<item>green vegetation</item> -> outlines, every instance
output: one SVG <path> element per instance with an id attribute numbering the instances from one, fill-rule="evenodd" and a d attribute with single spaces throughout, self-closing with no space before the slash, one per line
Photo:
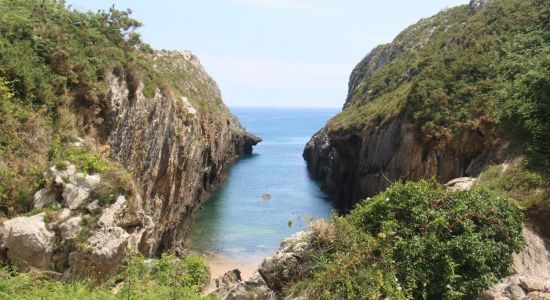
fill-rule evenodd
<path id="1" fill-rule="evenodd" d="M 417 183 L 396 183 L 386 191 L 361 203 L 347 216 L 334 218 L 329 224 L 317 223 L 312 226 L 315 233 L 315 248 L 313 272 L 310 277 L 294 286 L 290 292 L 302 294 L 311 299 L 377 299 L 388 297 L 395 299 L 442 299 L 473 298 L 500 278 L 509 274 L 513 252 L 520 250 L 522 245 L 521 233 L 523 220 L 518 210 L 507 200 L 496 196 L 484 189 L 468 191 L 450 192 L 432 181 L 421 181 Z"/>
<path id="2" fill-rule="evenodd" d="M 367 79 L 362 79 L 347 108 L 330 122 L 329 127 L 361 127 L 374 121 L 378 123 L 398 115 L 414 123 L 425 136 L 459 140 L 464 130 L 475 130 L 482 125 L 494 129 L 492 133 L 526 145 L 527 167 L 544 170 L 550 167 L 550 27 L 550 8 L 544 0 L 494 0 L 482 11 L 474 12 L 465 5 L 443 11 L 408 28 L 396 38 L 398 42 L 390 62 L 377 70 Z M 386 45 L 379 49 L 390 50 Z"/>
<path id="3" fill-rule="evenodd" d="M 530 170 L 525 168 L 523 161 L 519 160 L 507 165 L 505 169 L 502 165 L 493 165 L 486 168 L 481 174 L 479 178 L 479 185 L 483 186 L 492 191 L 498 195 L 512 200 L 521 208 L 529 213 L 533 213 L 544 216 L 550 216 L 550 178 L 543 173 Z"/>
<path id="4" fill-rule="evenodd" d="M 189 256 L 182 261 L 172 256 L 166 256 L 160 259 L 146 260 L 137 254 L 129 257 L 127 265 L 119 275 L 101 286 L 95 286 L 88 282 L 79 281 L 67 283 L 49 279 L 42 273 L 32 273 L 20 274 L 8 268 L 0 269 L 0 298 L 19 299 L 145 299 L 157 300 L 172 299 L 201 299 L 200 291 L 208 279 L 208 272 L 206 264 L 201 258 Z"/>

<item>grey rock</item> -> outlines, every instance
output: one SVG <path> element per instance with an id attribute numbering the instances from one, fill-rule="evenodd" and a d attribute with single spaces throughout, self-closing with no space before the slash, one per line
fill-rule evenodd
<path id="1" fill-rule="evenodd" d="M 115 274 L 121 269 L 124 258 L 126 257 L 129 234 L 120 227 L 111 227 L 107 228 L 102 228 L 87 239 L 88 248 L 81 251 L 71 253 L 69 259 L 69 263 L 72 273 L 71 277 L 82 278 L 95 277 L 103 280 Z"/>
<path id="2" fill-rule="evenodd" d="M 126 200 L 124 196 L 119 196 L 115 202 L 108 207 L 104 209 L 102 214 L 98 221 L 98 225 L 102 227 L 108 227 L 117 226 L 119 220 L 122 218 L 126 204 Z"/>
<path id="3" fill-rule="evenodd" d="M 45 187 L 36 192 L 33 197 L 33 207 L 37 208 L 41 208 L 50 203 L 56 200 L 56 191 L 54 188 L 50 187 Z"/>
<path id="4" fill-rule="evenodd" d="M 69 182 L 65 184 L 62 195 L 64 200 L 67 207 L 73 210 L 79 208 L 84 201 L 89 197 L 91 191 L 100 183 L 101 179 L 99 174 L 89 175 L 85 175 L 81 173 L 77 173 L 70 177 Z"/>
<path id="5" fill-rule="evenodd" d="M 522 252 L 513 254 L 513 262 L 512 267 L 514 274 L 502 280 L 483 293 L 483 299 L 500 299 L 504 297 L 519 299 L 545 299 L 547 293 L 550 286 L 550 248 L 548 243 L 539 235 L 528 227 L 524 227 L 523 231 L 524 245 Z"/>
<path id="6" fill-rule="evenodd" d="M 76 168 L 74 165 L 70 164 L 64 169 L 59 169 L 55 166 L 51 167 L 48 171 L 49 180 L 55 184 L 60 186 L 64 186 L 66 181 L 68 181 L 72 179 L 74 179 L 74 175 L 76 174 Z"/>
<path id="7" fill-rule="evenodd" d="M 86 209 L 91 213 L 97 213 L 101 212 L 102 209 L 100 205 L 98 200 L 95 200 L 93 201 L 87 205 Z"/>
<path id="8" fill-rule="evenodd" d="M 55 241 L 55 233 L 49 230 L 44 221 L 44 213 L 28 217 L 18 217 L 5 221 L 0 228 L 1 246 L 12 263 L 16 266 L 19 271 L 25 272 L 32 268 L 36 268 L 46 270 L 53 270 L 54 266 L 52 258 L 54 241 Z"/>
<path id="9" fill-rule="evenodd" d="M 76 216 L 64 222 L 59 225 L 60 234 L 63 241 L 74 240 L 76 237 L 78 233 L 81 228 L 80 224 L 81 224 L 82 219 L 80 216 Z"/>
<path id="10" fill-rule="evenodd" d="M 269 288 L 266 283 L 258 272 L 255 272 L 249 279 L 244 282 L 238 279 L 236 275 L 238 270 L 234 270 L 226 273 L 219 279 L 217 284 L 219 285 L 215 293 L 223 300 L 247 300 L 251 299 L 264 300 L 278 299 L 279 297 L 271 290 Z"/>
<path id="11" fill-rule="evenodd" d="M 491 0 L 471 0 L 469 4 L 469 7 L 473 10 L 480 10 L 484 9 Z"/>
<path id="12" fill-rule="evenodd" d="M 468 177 L 461 177 L 452 180 L 445 184 L 445 185 L 449 190 L 456 191 L 461 191 L 470 190 L 474 185 L 477 180 L 476 178 Z"/>
<path id="13" fill-rule="evenodd" d="M 510 299 L 515 300 L 521 300 L 525 298 L 526 297 L 526 293 L 525 292 L 520 286 L 516 284 L 511 284 L 513 285 L 508 286 L 505 292 L 507 293 L 505 295 L 510 297 Z"/>

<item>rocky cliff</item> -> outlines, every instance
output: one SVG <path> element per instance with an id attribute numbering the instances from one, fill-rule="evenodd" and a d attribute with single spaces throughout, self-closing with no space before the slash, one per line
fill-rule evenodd
<path id="1" fill-rule="evenodd" d="M 142 83 L 132 87 L 122 77 L 108 76 L 109 90 L 106 100 L 109 126 L 105 143 L 111 157 L 120 162 L 136 176 L 142 198 L 149 209 L 153 218 L 154 228 L 149 238 L 146 254 L 151 255 L 174 249 L 181 245 L 189 229 L 195 213 L 208 193 L 222 180 L 226 167 L 239 156 L 252 153 L 252 146 L 261 140 L 247 133 L 222 102 L 220 92 L 215 83 L 204 70 L 196 57 L 189 52 L 170 52 L 164 51 L 156 53 L 153 59 L 155 67 L 181 76 L 178 89 L 178 95 L 162 93 L 160 89 L 156 89 L 152 98 L 144 96 Z"/>
<path id="2" fill-rule="evenodd" d="M 65 278 L 93 278 L 103 281 L 119 271 L 128 253 L 139 252 L 145 256 L 157 256 L 165 252 L 180 252 L 196 212 L 211 190 L 222 180 L 227 166 L 238 157 L 252 152 L 252 146 L 261 140 L 246 132 L 223 103 L 217 86 L 190 52 L 175 52 L 161 51 L 154 54 L 151 60 L 160 73 L 173 72 L 183 76 L 177 78 L 177 94 L 156 88 L 152 97 L 144 96 L 144 82 L 138 80 L 132 86 L 129 74 L 107 74 L 106 79 L 106 97 L 100 100 L 101 117 L 87 118 L 87 112 L 76 116 L 86 134 L 78 141 L 63 146 L 71 153 L 103 152 L 101 160 L 115 171 L 81 170 L 85 165 L 74 166 L 70 161 L 74 156 L 68 155 L 69 161 L 51 167 L 44 175 L 45 186 L 34 194 L 32 216 L 22 216 L 6 220 L 0 227 L 0 254 L 23 272 L 34 268 L 51 271 Z M 129 182 L 120 185 L 120 180 Z"/>
<path id="3" fill-rule="evenodd" d="M 476 176 L 486 164 L 502 161 L 507 143 L 497 111 L 504 105 L 495 100 L 505 81 L 514 79 L 502 77 L 508 58 L 503 54 L 497 54 L 488 47 L 501 47 L 486 38 L 490 35 L 501 36 L 503 43 L 514 40 L 521 29 L 536 27 L 541 21 L 535 17 L 531 22 L 525 18 L 536 15 L 536 9 L 543 9 L 538 1 L 519 2 L 514 0 L 502 1 L 471 1 L 470 5 L 445 10 L 406 29 L 389 44 L 376 47 L 356 66 L 350 77 L 348 95 L 342 112 L 334 118 L 308 142 L 303 155 L 311 174 L 323 183 L 322 187 L 343 210 L 351 209 L 358 200 L 377 194 L 395 181 L 435 177 L 441 182 L 463 176 Z M 512 26 L 504 21 L 518 17 L 523 20 Z"/>

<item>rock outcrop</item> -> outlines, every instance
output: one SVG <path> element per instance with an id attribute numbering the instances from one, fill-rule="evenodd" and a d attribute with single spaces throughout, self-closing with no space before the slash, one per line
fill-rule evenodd
<path id="1" fill-rule="evenodd" d="M 380 89 L 379 71 L 386 70 L 397 61 L 414 61 L 417 53 L 430 46 L 434 40 L 448 38 L 450 28 L 460 28 L 481 9 L 487 6 L 488 0 L 472 0 L 470 7 L 474 12 L 464 14 L 467 8 L 455 8 L 453 12 L 444 11 L 432 17 L 424 19 L 404 30 L 391 43 L 377 46 L 355 67 L 350 76 L 347 97 L 341 114 L 332 120 L 311 138 L 304 150 L 303 156 L 313 177 L 322 182 L 322 188 L 336 203 L 338 208 L 345 211 L 350 209 L 360 200 L 374 195 L 382 191 L 393 182 L 400 180 L 414 180 L 436 177 L 442 184 L 456 177 L 471 176 L 476 177 L 485 164 L 502 161 L 501 150 L 505 147 L 505 143 L 493 135 L 491 123 L 482 118 L 470 122 L 468 126 L 464 126 L 460 135 L 424 132 L 412 119 L 410 109 L 403 104 L 419 70 L 409 65 L 407 70 L 399 70 L 399 84 L 387 93 L 392 93 L 396 90 L 403 89 L 402 93 L 372 96 L 376 89 Z M 458 11 L 462 11 L 460 22 L 452 17 Z M 383 102 L 396 101 L 391 109 Z M 371 104 L 376 101 L 381 103 Z"/>
<path id="2" fill-rule="evenodd" d="M 260 300 L 277 299 L 282 298 L 284 289 L 288 287 L 293 283 L 299 281 L 309 271 L 311 259 L 308 255 L 311 249 L 311 242 L 312 232 L 308 231 L 299 232 L 283 240 L 279 249 L 275 254 L 265 259 L 249 279 L 241 281 L 240 276 L 236 276 L 238 270 L 229 271 L 220 278 L 216 280 L 217 289 L 213 293 L 222 299 L 233 300 L 239 300 L 256 299 Z"/>
<path id="3" fill-rule="evenodd" d="M 512 266 L 514 274 L 504 279 L 484 293 L 481 298 L 489 300 L 520 299 L 550 299 L 550 243 L 530 228 L 527 227 L 523 229 L 523 234 L 525 246 L 521 252 L 513 255 L 513 264 Z"/>
<path id="4" fill-rule="evenodd" d="M 0 251 L 22 272 L 28 271 L 32 268 L 47 270 L 54 270 L 53 258 L 55 237 L 55 233 L 48 228 L 44 220 L 44 213 L 28 217 L 17 217 L 3 222 L 0 228 Z"/>
<path id="5" fill-rule="evenodd" d="M 176 74 L 182 78 L 174 88 L 177 92 L 162 91 L 157 88 L 152 98 L 146 97 L 143 92 L 144 83 L 130 84 L 126 78 L 112 75 L 108 77 L 109 89 L 106 100 L 106 112 L 104 124 L 104 147 L 114 159 L 121 163 L 136 176 L 142 199 L 150 209 L 154 228 L 149 238 L 149 244 L 145 255 L 155 255 L 167 250 L 175 250 L 181 246 L 187 234 L 195 213 L 208 194 L 223 178 L 224 171 L 231 162 L 241 155 L 252 153 L 252 146 L 262 140 L 245 131 L 223 103 L 217 86 L 204 70 L 196 57 L 189 52 L 178 52 L 162 51 L 156 53 L 152 59 L 155 68 L 169 74 Z"/>
<path id="6" fill-rule="evenodd" d="M 373 196 L 398 180 L 416 180 L 435 177 L 441 182 L 446 182 L 454 178 L 465 176 L 477 176 L 486 163 L 501 161 L 501 141 L 484 138 L 484 133 L 477 130 L 466 133 L 460 142 L 451 142 L 444 140 L 424 140 L 418 133 L 414 126 L 399 119 L 394 119 L 380 124 L 361 128 L 335 129 L 328 127 L 324 128 L 313 137 L 306 146 L 303 155 L 308 164 L 308 169 L 313 176 L 323 182 L 322 189 L 336 201 L 338 208 L 345 210 L 351 209 L 356 202 L 367 197 Z"/>

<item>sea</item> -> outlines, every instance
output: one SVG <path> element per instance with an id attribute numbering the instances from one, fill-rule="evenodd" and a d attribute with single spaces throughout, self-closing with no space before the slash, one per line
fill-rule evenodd
<path id="1" fill-rule="evenodd" d="M 193 254 L 205 256 L 209 262 L 213 276 L 220 276 L 227 270 L 239 268 L 245 278 L 260 264 L 264 257 L 269 255 L 278 249 L 282 240 L 294 233 L 306 229 L 311 220 L 330 217 L 334 209 L 332 202 L 320 189 L 319 183 L 310 177 L 302 153 L 307 141 L 332 117 L 338 113 L 339 108 L 276 108 L 232 107 L 231 112 L 237 116 L 247 131 L 261 137 L 263 141 L 254 148 L 253 154 L 236 161 L 229 169 L 225 180 L 204 205 L 198 214 L 187 242 L 187 246 Z"/>

